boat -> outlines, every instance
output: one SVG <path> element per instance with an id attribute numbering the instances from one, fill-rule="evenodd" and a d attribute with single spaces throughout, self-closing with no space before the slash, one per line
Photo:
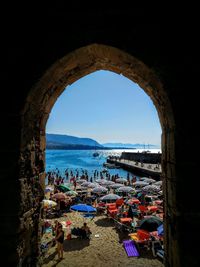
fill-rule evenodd
<path id="1" fill-rule="evenodd" d="M 120 166 L 116 166 L 115 164 L 107 163 L 103 163 L 103 167 L 105 167 L 109 169 L 113 169 L 120 168 Z"/>
<path id="2" fill-rule="evenodd" d="M 93 155 L 93 157 L 98 157 L 99 155 L 99 153 L 98 152 L 94 152 Z"/>

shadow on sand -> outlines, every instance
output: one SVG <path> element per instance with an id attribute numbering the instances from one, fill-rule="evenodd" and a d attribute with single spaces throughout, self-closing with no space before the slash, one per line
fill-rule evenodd
<path id="1" fill-rule="evenodd" d="M 54 252 L 46 258 L 43 260 L 43 264 L 48 264 L 49 262 L 54 260 L 57 254 L 57 252 L 56 251 Z M 56 247 L 54 248 L 56 249 Z"/>
<path id="2" fill-rule="evenodd" d="M 67 252 L 72 251 L 81 250 L 85 247 L 89 246 L 90 245 L 90 241 L 89 239 L 85 239 L 76 238 L 69 240 L 65 240 L 63 246 L 64 251 Z"/>
<path id="3" fill-rule="evenodd" d="M 99 219 L 95 221 L 95 223 L 97 226 L 106 227 L 113 227 L 114 225 L 113 221 L 108 219 L 107 217 L 105 218 Z"/>

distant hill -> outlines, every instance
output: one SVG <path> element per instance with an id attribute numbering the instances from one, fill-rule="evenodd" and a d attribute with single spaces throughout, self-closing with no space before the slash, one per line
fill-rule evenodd
<path id="1" fill-rule="evenodd" d="M 46 134 L 46 147 L 50 149 L 88 149 L 103 148 L 103 146 L 96 141 L 92 139 L 88 138 L 82 138 L 73 136 L 57 134 Z"/>
<path id="2" fill-rule="evenodd" d="M 121 143 L 105 143 L 101 145 L 104 145 L 102 146 L 113 148 L 125 148 L 140 149 L 138 148 L 144 149 L 144 144 L 140 144 L 136 143 L 137 144 Z M 148 147 L 146 144 L 145 148 L 151 149 L 152 148 L 158 148 L 158 146 L 152 144 L 148 144 Z"/>

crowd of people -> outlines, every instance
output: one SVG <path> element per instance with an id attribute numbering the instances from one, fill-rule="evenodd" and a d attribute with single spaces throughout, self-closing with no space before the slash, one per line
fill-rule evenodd
<path id="1" fill-rule="evenodd" d="M 87 170 L 74 170 L 65 169 L 65 177 L 62 177 L 61 172 L 57 169 L 54 171 L 47 172 L 47 188 L 51 190 L 46 194 L 46 198 L 51 201 L 55 201 L 56 205 L 52 212 L 52 207 L 45 209 L 44 221 L 47 219 L 56 219 L 55 223 L 52 227 L 52 233 L 54 236 L 54 240 L 57 244 L 57 251 L 59 260 L 63 258 L 63 251 L 64 233 L 62 224 L 57 219 L 66 215 L 67 212 L 70 212 L 70 207 L 75 204 L 82 203 L 96 207 L 98 212 L 103 212 L 118 222 L 123 221 L 122 218 L 132 218 L 129 222 L 130 228 L 134 229 L 138 226 L 138 222 L 146 215 L 157 215 L 159 208 L 153 211 L 147 208 L 153 200 L 149 200 L 146 194 L 140 190 L 134 191 L 134 199 L 138 199 L 138 204 L 134 203 L 130 204 L 129 202 L 133 197 L 133 195 L 125 192 L 120 194 L 121 198 L 115 201 L 114 209 L 110 209 L 106 202 L 100 200 L 105 193 L 99 194 L 92 193 L 92 190 L 82 188 L 80 181 L 94 182 L 97 180 L 105 180 L 115 182 L 119 178 L 120 178 L 118 174 L 112 175 L 107 171 L 100 171 L 94 170 L 93 176 L 89 177 Z M 91 231 L 85 222 L 82 227 L 74 227 L 71 233 L 84 239 L 89 238 Z M 127 173 L 126 182 L 123 183 L 124 186 L 130 186 L 134 187 L 134 184 L 137 180 L 136 176 Z M 67 183 L 75 192 L 75 194 L 70 196 L 65 195 L 61 187 Z M 108 193 L 117 193 L 108 186 Z M 162 195 L 160 195 L 156 198 L 162 202 Z M 139 204 L 145 208 L 146 209 L 140 211 Z M 55 196 L 61 196 L 63 193 L 63 198 L 58 198 Z M 162 206 L 161 208 L 161 214 L 162 212 Z"/>

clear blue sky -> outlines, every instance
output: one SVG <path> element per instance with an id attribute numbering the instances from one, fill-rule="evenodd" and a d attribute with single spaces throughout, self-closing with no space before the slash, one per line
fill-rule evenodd
<path id="1" fill-rule="evenodd" d="M 46 133 L 66 134 L 81 137 L 87 137 L 92 138 L 101 143 L 111 142 L 153 144 L 161 146 L 161 128 L 157 112 L 153 103 L 149 96 L 136 84 L 125 77 L 109 71 L 100 70 L 90 74 L 80 79 L 66 88 L 62 94 L 57 100 L 50 114 L 46 127 Z"/>

